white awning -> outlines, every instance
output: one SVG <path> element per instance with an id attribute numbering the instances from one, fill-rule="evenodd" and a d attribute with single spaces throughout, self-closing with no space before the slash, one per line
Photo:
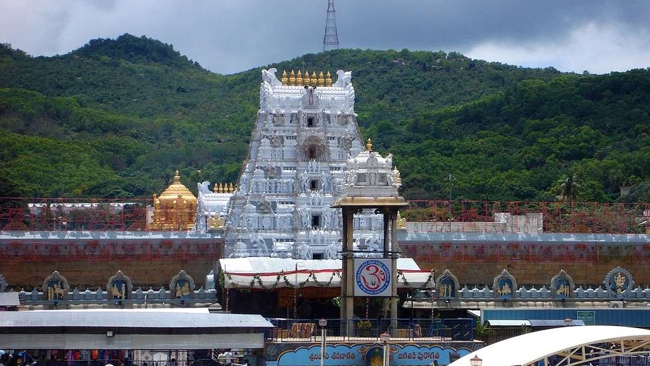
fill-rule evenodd
<path id="1" fill-rule="evenodd" d="M 526 326 L 530 326 L 531 322 L 527 320 L 491 320 L 487 322 L 490 326 L 497 327 L 509 327 Z"/>
<path id="2" fill-rule="evenodd" d="M 20 349 L 26 345 L 34 349 L 199 349 L 231 348 L 249 348 L 262 349 L 264 345 L 264 331 L 275 326 L 259 314 L 246 314 L 210 313 L 207 308 L 179 308 L 177 309 L 109 309 L 4 311 L 0 317 L 0 343 L 4 349 Z"/>
<path id="3" fill-rule="evenodd" d="M 490 320 L 486 322 L 491 326 L 496 327 L 512 327 L 519 326 L 542 327 L 563 327 L 568 325 L 570 326 L 586 326 L 582 320 L 573 320 L 567 325 L 566 320 L 559 320 L 537 319 L 500 319 L 498 320 Z"/>
<path id="4" fill-rule="evenodd" d="M 220 259 L 220 265 L 224 275 L 224 288 L 250 288 L 269 289 L 287 287 L 292 288 L 297 285 L 301 287 L 340 287 L 342 276 L 342 260 L 300 260 L 284 258 L 250 257 L 248 258 L 232 258 Z M 397 263 L 397 270 L 396 278 L 399 288 L 424 288 L 429 289 L 434 287 L 435 280 L 432 271 L 420 270 L 414 260 L 409 258 L 398 258 Z"/>
<path id="5" fill-rule="evenodd" d="M 481 316 L 481 310 L 468 309 L 467 311 L 468 313 L 469 314 L 475 317 L 480 318 Z"/>
<path id="6" fill-rule="evenodd" d="M 0 307 L 20 306 L 19 296 L 18 292 L 4 292 L 0 293 Z"/>

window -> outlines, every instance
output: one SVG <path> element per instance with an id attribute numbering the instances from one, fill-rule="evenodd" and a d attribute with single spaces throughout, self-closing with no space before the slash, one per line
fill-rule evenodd
<path id="1" fill-rule="evenodd" d="M 307 154 L 309 159 L 312 160 L 316 159 L 317 157 L 317 150 L 316 146 L 312 145 L 310 146 L 309 146 Z"/>
<path id="2" fill-rule="evenodd" d="M 307 120 L 307 127 L 314 127 L 315 125 L 314 118 L 312 117 L 308 117 Z"/>
<path id="3" fill-rule="evenodd" d="M 310 190 L 315 191 L 319 190 L 319 180 L 317 179 L 312 179 L 310 182 Z"/>
<path id="4" fill-rule="evenodd" d="M 320 227 L 320 215 L 318 214 L 314 214 L 313 213 L 311 222 L 312 220 L 311 226 L 314 228 Z"/>

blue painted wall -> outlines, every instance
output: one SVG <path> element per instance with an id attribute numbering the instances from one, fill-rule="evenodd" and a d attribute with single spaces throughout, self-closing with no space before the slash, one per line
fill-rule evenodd
<path id="1" fill-rule="evenodd" d="M 644 328 L 650 328 L 650 307 L 646 308 L 639 308 L 627 309 L 623 308 L 615 309 L 511 309 L 490 309 L 482 310 L 481 319 L 484 322 L 492 320 L 563 320 L 567 318 L 574 320 L 583 320 L 586 325 L 609 325 L 624 326 Z"/>

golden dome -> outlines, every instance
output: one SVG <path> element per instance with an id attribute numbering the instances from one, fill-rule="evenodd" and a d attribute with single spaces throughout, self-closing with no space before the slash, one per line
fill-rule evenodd
<path id="1" fill-rule="evenodd" d="M 181 183 L 179 173 L 177 169 L 176 171 L 172 183 L 158 198 L 161 203 L 165 201 L 170 202 L 176 200 L 179 196 L 179 195 L 189 203 L 191 202 L 196 203 L 197 199 L 189 189 Z"/>
<path id="2" fill-rule="evenodd" d="M 180 176 L 177 169 L 172 184 L 159 196 L 153 195 L 154 206 L 152 220 L 149 226 L 150 230 L 190 230 L 194 225 L 194 220 L 196 215 L 197 199 L 188 188 L 183 185 L 180 181 Z"/>

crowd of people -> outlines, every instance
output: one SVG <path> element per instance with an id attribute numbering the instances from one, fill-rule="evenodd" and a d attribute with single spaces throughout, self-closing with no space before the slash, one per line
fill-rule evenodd
<path id="1" fill-rule="evenodd" d="M 162 361 L 141 361 L 133 360 L 121 351 L 113 350 L 76 350 L 54 351 L 41 350 L 29 351 L 24 350 L 18 351 L 6 351 L 0 350 L 0 366 L 228 366 L 240 364 L 248 364 L 247 360 L 241 360 L 230 352 L 224 352 L 220 354 L 218 360 L 214 360 L 208 357 L 204 359 L 192 359 L 185 361 L 180 361 L 175 358 Z"/>

